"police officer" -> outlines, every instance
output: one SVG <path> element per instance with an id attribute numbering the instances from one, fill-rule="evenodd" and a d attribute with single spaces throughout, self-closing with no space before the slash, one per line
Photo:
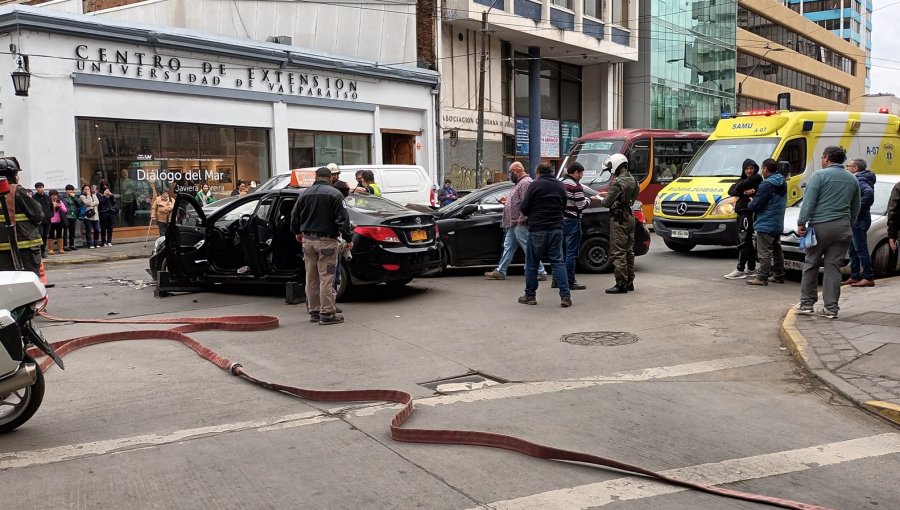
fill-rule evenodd
<path id="1" fill-rule="evenodd" d="M 635 180 L 628 171 L 628 160 L 624 155 L 617 153 L 610 156 L 603 165 L 606 170 L 613 172 L 615 178 L 601 204 L 610 209 L 611 223 L 611 254 L 614 263 L 616 284 L 604 291 L 609 294 L 623 294 L 634 290 L 633 282 L 635 277 L 634 268 L 634 244 L 635 218 L 632 211 L 632 206 L 638 194 L 638 188 Z"/>
<path id="2" fill-rule="evenodd" d="M 0 229 L 0 270 L 5 271 L 16 270 L 11 251 L 13 242 L 16 242 L 17 252 L 23 269 L 40 275 L 42 237 L 39 228 L 43 220 L 43 214 L 40 204 L 28 196 L 26 189 L 17 185 L 20 168 L 16 159 L 9 157 L 0 158 L 0 177 L 4 177 L 10 182 L 10 193 L 4 197 L 10 215 L 10 219 L 15 225 L 15 239 L 9 239 L 11 233 L 6 229 Z"/>

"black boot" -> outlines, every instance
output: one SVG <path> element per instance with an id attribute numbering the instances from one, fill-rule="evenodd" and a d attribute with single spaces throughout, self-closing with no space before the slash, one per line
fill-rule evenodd
<path id="1" fill-rule="evenodd" d="M 626 284 L 625 289 L 630 292 L 634 291 L 634 280 L 629 280 Z"/>
<path id="2" fill-rule="evenodd" d="M 627 287 L 626 289 L 626 284 L 617 284 L 605 290 L 605 293 L 610 294 L 624 294 L 628 292 Z"/>

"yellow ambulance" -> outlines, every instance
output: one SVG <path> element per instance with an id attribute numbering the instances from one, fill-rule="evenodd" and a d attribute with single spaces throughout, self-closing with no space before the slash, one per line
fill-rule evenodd
<path id="1" fill-rule="evenodd" d="M 742 113 L 719 121 L 714 132 L 689 163 L 681 176 L 660 191 L 654 203 L 653 225 L 656 232 L 671 250 L 688 251 L 699 245 L 736 245 L 739 239 L 735 210 L 736 197 L 728 197 L 728 189 L 741 176 L 743 160 L 749 158 L 760 164 L 768 157 L 789 164 L 788 187 L 788 206 L 799 200 L 812 173 L 820 168 L 823 148 L 834 145 L 845 148 L 849 158 L 863 158 L 875 173 L 900 173 L 900 153 L 895 159 L 895 151 L 900 151 L 900 117 L 894 114 L 878 113 L 767 110 Z"/>

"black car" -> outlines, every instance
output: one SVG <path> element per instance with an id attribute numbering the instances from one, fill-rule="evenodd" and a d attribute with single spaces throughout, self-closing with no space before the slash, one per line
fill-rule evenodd
<path id="1" fill-rule="evenodd" d="M 207 217 L 198 202 L 188 194 L 178 194 L 165 236 L 158 240 L 149 262 L 149 272 L 156 282 L 158 295 L 165 295 L 170 292 L 200 290 L 215 284 L 244 283 L 287 285 L 291 290 L 299 287 L 301 296 L 305 275 L 301 246 L 290 229 L 291 214 L 298 197 L 304 190 L 285 189 L 267 192 L 248 194 L 214 211 Z M 352 260 L 341 259 L 339 297 L 352 285 L 407 285 L 413 278 L 441 271 L 441 264 L 437 229 L 432 215 L 415 212 L 389 200 L 367 195 L 352 195 L 344 200 L 354 229 Z"/>
<path id="2" fill-rule="evenodd" d="M 467 195 L 435 212 L 435 217 L 441 233 L 443 267 L 485 266 L 498 264 L 502 252 L 504 233 L 500 226 L 504 206 L 499 200 L 510 193 L 514 185 L 510 182 L 501 182 L 486 187 Z M 579 251 L 578 266 L 581 271 L 596 273 L 609 271 L 612 267 L 609 242 L 610 226 L 609 209 L 602 207 L 597 203 L 592 203 L 584 212 L 583 218 L 581 246 Z M 641 220 L 636 226 L 634 251 L 636 256 L 647 254 L 650 246 L 650 234 Z M 518 250 L 513 263 L 524 264 L 524 255 Z M 633 208 L 639 221 L 642 216 L 640 203 L 636 202 Z M 597 195 L 595 191 L 583 185 L 586 195 Z"/>

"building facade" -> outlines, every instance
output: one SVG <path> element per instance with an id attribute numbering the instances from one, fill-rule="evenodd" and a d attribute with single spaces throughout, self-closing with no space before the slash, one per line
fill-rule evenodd
<path id="1" fill-rule="evenodd" d="M 835 110 L 862 109 L 861 99 L 865 92 L 865 53 L 859 48 L 828 31 L 787 7 L 769 0 L 741 0 L 737 7 L 737 39 L 738 43 L 737 66 L 737 111 L 775 108 L 778 93 L 787 92 L 791 94 L 793 108 L 805 110 Z"/>
<path id="2" fill-rule="evenodd" d="M 361 164 L 388 162 L 403 141 L 402 156 L 434 173 L 437 134 L 434 104 L 440 80 L 436 72 L 411 66 L 386 66 L 355 58 L 344 58 L 273 42 L 259 42 L 190 30 L 124 22 L 42 8 L 0 6 L 0 45 L 15 49 L 10 63 L 21 57 L 32 76 L 27 98 L 14 95 L 10 86 L 0 86 L 0 153 L 16 156 L 23 165 L 23 183 L 44 182 L 48 188 L 62 189 L 65 185 L 108 184 L 119 201 L 118 227 L 148 226 L 150 201 L 162 191 L 189 191 L 208 183 L 216 196 L 228 196 L 240 181 L 258 183 L 292 168 L 330 163 Z"/>
<path id="3" fill-rule="evenodd" d="M 872 38 L 872 24 L 873 4 L 871 0 L 786 0 L 784 3 L 797 13 L 814 22 L 819 26 L 859 48 L 863 49 L 865 53 L 865 88 L 868 93 L 870 82 Z"/>
<path id="4" fill-rule="evenodd" d="M 622 96 L 623 63 L 636 61 L 639 35 L 637 27 L 638 5 L 627 0 L 446 0 L 439 11 L 440 21 L 436 63 L 442 77 L 440 101 L 440 129 L 443 135 L 441 156 L 443 173 L 460 188 L 474 187 L 491 179 L 505 179 L 507 166 L 513 161 L 520 161 L 532 172 L 539 159 L 558 166 L 575 139 L 583 133 L 620 127 L 625 114 Z M 482 53 L 485 59 L 484 118 L 484 175 L 476 176 L 480 69 Z M 482 16 L 485 11 L 488 29 L 482 42 Z"/>

